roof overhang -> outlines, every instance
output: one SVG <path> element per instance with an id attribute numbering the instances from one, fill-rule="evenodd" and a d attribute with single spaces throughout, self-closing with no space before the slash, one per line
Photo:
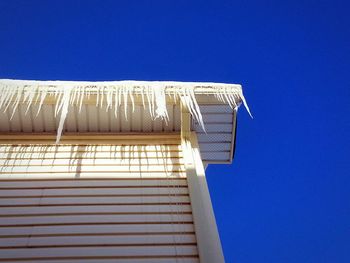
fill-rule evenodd
<path id="1" fill-rule="evenodd" d="M 92 133 L 109 134 L 131 133 L 135 134 L 146 133 L 175 133 L 181 131 L 181 106 L 186 107 L 191 114 L 192 118 L 191 130 L 196 131 L 203 161 L 210 163 L 231 163 L 233 156 L 235 140 L 237 113 L 238 106 L 243 102 L 249 112 L 240 85 L 219 83 L 143 81 L 117 81 L 95 82 L 53 81 L 0 80 L 0 133 L 5 134 L 31 134 L 35 133 L 48 134 L 57 133 L 57 144 L 62 134 L 88 134 Z"/>

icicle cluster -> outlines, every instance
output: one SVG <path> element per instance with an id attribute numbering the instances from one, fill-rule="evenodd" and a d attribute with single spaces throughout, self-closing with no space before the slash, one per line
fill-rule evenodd
<path id="1" fill-rule="evenodd" d="M 166 106 L 166 97 L 169 96 L 175 100 L 181 100 L 188 109 L 192 116 L 201 126 L 205 131 L 205 128 L 200 110 L 195 95 L 196 88 L 209 88 L 208 94 L 213 94 L 220 101 L 227 104 L 236 111 L 242 101 L 250 115 L 250 112 L 243 95 L 241 85 L 211 83 L 169 82 L 164 82 L 122 81 L 96 82 L 76 82 L 54 81 L 36 81 L 14 80 L 5 79 L 0 81 L 0 110 L 6 113 L 11 107 L 11 119 L 20 103 L 26 106 L 26 114 L 33 104 L 38 104 L 38 115 L 46 98 L 50 97 L 54 97 L 55 101 L 55 117 L 59 117 L 59 123 L 56 143 L 59 142 L 66 117 L 68 113 L 69 105 L 78 105 L 80 113 L 84 99 L 90 98 L 90 95 L 96 95 L 96 107 L 105 107 L 106 111 L 113 108 L 116 118 L 118 115 L 118 110 L 122 105 L 125 116 L 127 116 L 127 108 L 130 103 L 134 110 L 135 95 L 141 96 L 144 109 L 148 106 L 152 119 L 160 118 L 167 122 L 169 119 Z"/>

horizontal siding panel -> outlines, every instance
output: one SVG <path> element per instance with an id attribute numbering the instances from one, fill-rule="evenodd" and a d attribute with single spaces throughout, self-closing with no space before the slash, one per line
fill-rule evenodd
<path id="1" fill-rule="evenodd" d="M 103 145 L 73 146 L 69 145 L 49 146 L 15 146 L 7 145 L 0 148 L 0 262 L 12 261 L 21 262 L 109 262 L 176 262 L 178 258 L 182 262 L 198 262 L 198 254 L 194 230 L 192 212 L 181 148 L 177 143 L 167 145 Z"/>
<path id="2" fill-rule="evenodd" d="M 0 237 L 3 238 L 7 236 L 21 236 L 25 235 L 36 236 L 54 236 L 63 235 L 67 236 L 82 235 L 103 234 L 105 235 L 109 234 L 118 235 L 128 235 L 136 233 L 146 233 L 150 234 L 157 233 L 183 233 L 194 232 L 194 227 L 192 223 L 188 222 L 182 222 L 178 224 L 135 224 L 130 227 L 130 225 L 114 224 L 108 224 L 98 225 L 94 224 L 84 225 L 61 225 L 53 227 L 51 226 L 39 226 L 35 227 L 29 226 L 23 227 L 17 226 L 5 228 L 6 227 L 0 227 Z"/>
<path id="3" fill-rule="evenodd" d="M 121 259 L 111 257 L 110 259 L 103 258 L 93 259 L 71 259 L 63 260 L 65 259 L 40 260 L 39 262 L 41 263 L 72 263 L 70 262 L 79 263 L 173 263 L 177 262 L 186 263 L 199 263 L 199 258 L 195 256 L 190 256 L 186 257 L 182 256 L 174 256 L 172 257 L 157 257 L 129 258 L 121 258 Z M 17 261 L 16 259 L 16 262 L 21 263 L 38 263 L 38 262 L 37 260 L 31 261 L 33 260 Z"/>
<path id="4" fill-rule="evenodd" d="M 72 259 L 72 258 L 64 260 L 65 259 L 54 259 L 47 261 L 48 260 L 43 261 L 39 261 L 40 262 L 61 263 L 117 263 L 172 263 L 176 262 L 187 263 L 199 263 L 199 258 L 196 256 L 185 256 L 187 257 L 181 256 L 165 257 L 153 257 L 131 258 L 120 258 L 118 259 L 114 257 L 109 258 L 101 257 L 96 258 L 92 259 L 82 259 L 76 258 Z M 29 260 L 25 259 L 25 261 L 15 261 L 17 262 L 34 263 L 38 263 L 37 260 Z M 13 261 L 0 261 L 3 263 L 13 263 Z"/>
<path id="5" fill-rule="evenodd" d="M 48 159 L 44 158 L 36 159 L 23 159 L 19 158 L 13 159 L 9 159 L 0 159 L 0 166 L 14 166 L 12 165 L 19 166 L 17 165 L 24 166 L 37 166 L 60 165 L 86 165 L 93 166 L 91 165 L 98 166 L 105 165 L 112 166 L 110 165 L 127 166 L 133 165 L 135 166 L 144 165 L 142 166 L 161 165 L 167 164 L 170 165 L 179 165 L 183 161 L 178 158 L 172 158 L 142 159 L 117 159 L 113 158 L 109 159 L 68 159 L 70 158 L 62 159 Z"/>
<path id="6" fill-rule="evenodd" d="M 48 145 L 49 146 L 43 145 L 24 145 L 26 144 L 17 146 L 13 145 L 1 145 L 0 152 L 44 152 L 42 153 L 51 152 L 69 152 L 73 153 L 82 152 L 99 152 L 103 151 L 108 152 L 112 152 L 121 151 L 119 152 L 128 151 L 133 151 L 131 152 L 140 151 L 155 151 L 159 152 L 166 151 L 180 151 L 181 147 L 177 144 L 171 145 L 114 145 L 54 145 L 56 146 Z"/>
<path id="7" fill-rule="evenodd" d="M 85 204 L 116 204 L 141 203 L 139 204 L 148 203 L 170 203 L 185 202 L 189 202 L 189 196 L 149 196 L 145 195 L 143 196 L 115 197 L 68 197 L 48 198 L 44 197 L 40 198 L 4 198 L 0 199 L 0 206 L 30 205 L 46 205 Z"/>
<path id="8" fill-rule="evenodd" d="M 63 173 L 70 172 L 87 173 L 112 172 L 116 173 L 133 172 L 153 172 L 180 171 L 185 171 L 184 165 L 165 165 L 139 166 L 135 165 L 119 166 L 117 167 L 114 165 L 109 166 L 105 165 L 95 166 L 97 165 L 75 165 L 67 163 L 66 165 L 43 165 L 39 166 L 29 165 L 19 166 L 21 165 L 11 166 L 4 166 L 0 167 L 0 174 L 13 173 Z"/>
<path id="9" fill-rule="evenodd" d="M 44 206 L 22 207 L 2 207 L 0 210 L 0 217 L 9 217 L 14 215 L 19 216 L 24 216 L 33 215 L 37 216 L 46 215 L 69 214 L 92 214 L 115 213 L 181 213 L 185 212 L 186 213 L 191 212 L 191 207 L 188 203 L 188 205 L 174 203 L 170 205 L 134 205 L 130 206 L 124 205 L 90 205 L 86 206 L 82 205 L 77 207 L 78 206 Z"/>
<path id="10" fill-rule="evenodd" d="M 125 247 L 88 247 L 66 248 L 36 248 L 14 249 L 1 249 L 0 259 L 29 258 L 33 258 L 37 259 L 44 258 L 50 258 L 55 259 L 71 257 L 83 257 L 81 258 L 106 256 L 113 257 L 130 257 L 155 256 L 153 257 L 162 256 L 194 255 L 198 255 L 196 245 L 180 246 L 169 245 L 171 246 L 163 246 L 160 248 L 159 246 Z"/>
<path id="11" fill-rule="evenodd" d="M 168 186 L 170 187 L 162 188 L 155 187 L 153 188 L 121 188 L 113 189 L 95 188 L 91 189 L 87 188 L 83 189 L 32 189 L 10 190 L 0 190 L 0 198 L 15 197 L 21 197 L 19 198 L 34 196 L 38 196 L 43 197 L 48 196 L 52 197 L 59 196 L 57 197 L 70 196 L 82 196 L 80 195 L 89 196 L 97 196 L 120 195 L 142 195 L 167 194 L 171 195 L 176 194 L 188 194 L 188 188 L 180 188 L 175 186 Z"/>
<path id="12" fill-rule="evenodd" d="M 176 171 L 172 171 L 164 172 L 162 171 L 158 172 L 154 171 L 150 172 L 126 172 L 122 173 L 112 172 L 77 172 L 71 171 L 73 172 L 51 173 L 17 173 L 19 174 L 13 173 L 0 173 L 0 179 L 14 179 L 12 180 L 19 179 L 17 180 L 24 179 L 53 179 L 51 180 L 60 179 L 70 179 L 79 178 L 94 179 L 99 177 L 106 178 L 117 179 L 115 178 L 126 179 L 131 178 L 135 179 L 154 178 L 178 178 L 187 176 L 184 172 Z"/>
<path id="13" fill-rule="evenodd" d="M 72 152 L 74 153 L 66 152 L 56 152 L 58 153 L 50 152 L 43 153 L 37 152 L 32 152 L 28 153 L 19 151 L 19 152 L 0 153 L 0 159 L 41 159 L 39 160 L 48 159 L 70 159 L 74 160 L 83 159 L 121 159 L 125 160 L 132 159 L 144 159 L 148 160 L 153 158 L 157 159 L 172 158 L 182 158 L 182 152 L 172 152 L 168 151 L 164 152 L 134 152 L 130 151 L 118 152 Z"/>
<path id="14" fill-rule="evenodd" d="M 102 223 L 119 223 L 126 224 L 148 222 L 192 222 L 193 220 L 192 215 L 188 214 L 181 214 L 178 213 L 174 214 L 146 214 L 112 215 L 108 215 L 70 216 L 58 216 L 54 217 L 50 216 L 32 217 L 8 217 L 0 218 L 0 227 L 8 226 L 31 225 L 45 225 L 80 224 L 93 223 L 97 222 L 101 224 Z"/>
<path id="15" fill-rule="evenodd" d="M 51 188 L 56 189 L 64 187 L 65 188 L 76 188 L 81 187 L 85 188 L 89 187 L 94 188 L 117 188 L 121 187 L 125 188 L 132 187 L 166 187 L 174 185 L 183 187 L 187 186 L 187 182 L 186 178 L 161 178 L 163 179 L 155 178 L 138 178 L 134 179 L 126 178 L 119 179 L 111 178 L 104 178 L 101 176 L 88 179 L 79 179 L 81 178 L 73 179 L 72 178 L 66 179 L 32 179 L 31 177 L 27 180 L 0 180 L 0 189 L 35 188 Z"/>
<path id="16" fill-rule="evenodd" d="M 73 246 L 82 245 L 128 245 L 147 244 L 151 245 L 164 244 L 176 244 L 183 243 L 190 244 L 196 243 L 195 234 L 183 234 L 181 235 L 132 235 L 98 236 L 75 236 L 63 237 L 65 236 L 57 237 L 47 237 L 13 238 L 0 238 L 0 248 L 11 247 L 36 247 L 59 246 L 68 246 L 75 245 Z"/>

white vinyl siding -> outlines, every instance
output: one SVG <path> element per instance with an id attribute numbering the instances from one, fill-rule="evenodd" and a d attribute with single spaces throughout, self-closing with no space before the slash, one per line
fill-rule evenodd
<path id="1" fill-rule="evenodd" d="M 100 262 L 199 262 L 190 200 L 181 146 L 177 143 L 155 145 L 153 140 L 148 143 L 135 145 L 89 144 L 73 145 L 69 144 L 53 145 L 26 144 L 16 145 L 6 144 L 0 145 L 0 262 L 49 262 L 53 263 Z"/>

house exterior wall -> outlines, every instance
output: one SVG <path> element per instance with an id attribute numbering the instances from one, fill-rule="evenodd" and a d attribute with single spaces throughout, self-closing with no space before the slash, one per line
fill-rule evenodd
<path id="1" fill-rule="evenodd" d="M 58 145 L 48 144 L 47 138 L 38 136 L 14 136 L 8 141 L 4 136 L 0 142 L 0 262 L 14 261 L 21 262 L 179 262 L 199 262 L 199 257 L 183 152 L 179 134 L 165 136 L 139 135 L 130 140 L 130 136 L 87 136 L 79 140 L 73 136 L 64 140 Z"/>

